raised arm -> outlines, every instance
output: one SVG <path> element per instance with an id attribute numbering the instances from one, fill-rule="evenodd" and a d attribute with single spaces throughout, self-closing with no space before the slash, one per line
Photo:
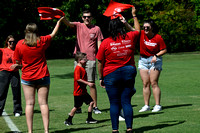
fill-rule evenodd
<path id="1" fill-rule="evenodd" d="M 65 18 L 63 17 L 61 17 L 57 22 L 57 23 L 52 32 L 50 35 L 53 39 L 56 35 L 59 29 L 61 21 Z"/>
<path id="2" fill-rule="evenodd" d="M 71 23 L 68 19 L 65 18 L 67 17 L 64 17 L 63 21 L 65 25 L 66 25 L 73 28 L 75 26 L 72 21 Z"/>
<path id="3" fill-rule="evenodd" d="M 121 20 L 125 25 L 126 28 L 130 31 L 136 31 L 140 32 L 140 26 L 136 15 L 136 11 L 135 7 L 132 7 L 132 14 L 134 21 L 134 27 L 136 28 L 133 28 L 129 23 L 128 24 L 123 16 L 121 19 Z"/>

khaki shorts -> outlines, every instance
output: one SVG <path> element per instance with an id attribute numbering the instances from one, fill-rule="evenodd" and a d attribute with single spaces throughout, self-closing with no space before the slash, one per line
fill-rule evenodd
<path id="1" fill-rule="evenodd" d="M 95 82 L 95 80 L 97 80 L 96 64 L 96 61 L 94 61 L 88 60 L 86 64 L 85 69 L 87 73 L 87 77 L 89 82 Z M 74 61 L 74 69 L 76 67 L 77 63 L 78 62 Z"/>

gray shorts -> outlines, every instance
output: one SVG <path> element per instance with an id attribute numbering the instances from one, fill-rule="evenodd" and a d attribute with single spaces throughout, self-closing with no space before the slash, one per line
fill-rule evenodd
<path id="1" fill-rule="evenodd" d="M 97 80 L 96 64 L 96 61 L 94 61 L 88 60 L 86 64 L 85 69 L 87 73 L 87 77 L 89 82 L 95 82 L 95 80 Z M 78 62 L 74 61 L 74 69 L 76 67 L 77 63 Z"/>
<path id="2" fill-rule="evenodd" d="M 151 63 L 151 61 L 153 57 L 154 56 L 151 56 L 147 58 L 141 57 L 140 57 L 138 65 L 138 68 L 139 70 L 142 69 L 148 70 L 155 69 L 159 71 L 163 70 L 162 69 L 162 57 L 157 57 L 156 62 L 155 63 Z"/>

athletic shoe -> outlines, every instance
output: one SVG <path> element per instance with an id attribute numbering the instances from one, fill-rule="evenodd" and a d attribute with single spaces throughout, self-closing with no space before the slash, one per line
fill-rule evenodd
<path id="1" fill-rule="evenodd" d="M 91 119 L 87 119 L 86 122 L 86 123 L 91 124 L 97 123 L 97 120 L 96 120 L 92 118 Z"/>
<path id="2" fill-rule="evenodd" d="M 97 108 L 99 107 L 94 107 L 93 110 L 94 113 L 97 114 L 101 114 L 102 112 Z"/>
<path id="3" fill-rule="evenodd" d="M 21 116 L 21 114 L 19 113 L 15 113 L 14 116 L 17 117 Z"/>
<path id="4" fill-rule="evenodd" d="M 80 108 L 78 108 L 75 113 L 82 113 L 82 109 Z"/>
<path id="5" fill-rule="evenodd" d="M 121 116 L 119 116 L 119 121 L 126 121 L 124 120 L 126 119 Z"/>
<path id="6" fill-rule="evenodd" d="M 157 112 L 162 110 L 162 106 L 160 105 L 155 105 L 153 108 L 152 112 Z"/>
<path id="7" fill-rule="evenodd" d="M 133 130 L 128 130 L 130 131 L 126 131 L 126 133 L 133 133 Z"/>
<path id="8" fill-rule="evenodd" d="M 144 112 L 150 110 L 150 106 L 146 105 L 144 105 L 141 110 L 138 111 L 140 112 Z"/>
<path id="9" fill-rule="evenodd" d="M 67 118 L 64 122 L 65 125 L 68 126 L 73 125 L 73 124 L 70 120 L 69 122 Z"/>

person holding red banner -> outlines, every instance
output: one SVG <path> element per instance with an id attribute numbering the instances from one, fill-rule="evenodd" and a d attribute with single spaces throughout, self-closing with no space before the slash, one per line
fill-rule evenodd
<path id="1" fill-rule="evenodd" d="M 100 83 L 101 86 L 106 88 L 106 91 L 109 98 L 110 104 L 110 113 L 112 125 L 112 133 L 118 133 L 119 119 L 119 115 L 122 106 L 126 123 L 127 133 L 133 133 L 132 127 L 133 121 L 133 110 L 131 104 L 131 99 L 135 91 L 134 87 L 135 79 L 137 73 L 135 65 L 134 54 L 135 46 L 140 34 L 140 26 L 136 15 L 136 11 L 134 7 L 132 7 L 132 12 L 134 23 L 135 31 L 131 31 L 126 34 L 125 27 L 127 26 L 133 30 L 134 28 L 126 22 L 121 20 L 120 17 L 121 15 L 113 17 L 109 23 L 109 27 L 110 37 L 106 38 L 101 44 L 98 52 L 96 57 L 98 60 L 98 67 Z"/>
<path id="2" fill-rule="evenodd" d="M 164 42 L 162 37 L 158 34 L 158 27 L 153 20 L 146 20 L 148 21 L 144 21 L 143 28 L 144 30 L 141 31 L 140 42 L 140 57 L 138 65 L 138 67 L 143 84 L 143 90 L 144 102 L 145 104 L 139 112 L 142 112 L 150 110 L 149 102 L 151 94 L 151 90 L 150 85 L 152 88 L 156 106 L 155 104 L 153 108 L 152 112 L 157 112 L 162 110 L 162 106 L 160 104 L 161 91 L 158 85 L 159 76 L 162 69 L 162 55 L 164 55 L 167 51 L 165 42 Z"/>
<path id="3" fill-rule="evenodd" d="M 98 26 L 94 25 L 91 24 L 92 18 L 92 13 L 88 10 L 84 10 L 82 16 L 83 23 L 77 22 L 71 22 L 65 18 L 64 21 L 64 23 L 68 26 L 72 28 L 76 28 L 77 36 L 77 42 L 75 46 L 74 55 L 75 55 L 77 51 L 82 52 L 87 54 L 87 58 L 88 60 L 86 65 L 86 69 L 88 80 L 89 82 L 94 83 L 97 78 L 96 67 L 96 58 L 95 58 L 97 50 L 99 47 L 103 38 L 102 32 Z M 92 98 L 94 101 L 93 112 L 96 114 L 101 114 L 101 111 L 98 109 L 97 104 L 97 94 L 96 85 L 90 87 L 90 94 Z M 77 65 L 77 63 L 75 60 L 74 64 Z"/>
<path id="4" fill-rule="evenodd" d="M 14 69 L 19 66 L 22 65 L 22 74 L 21 81 L 25 97 L 26 102 L 26 106 L 25 110 L 26 118 L 28 129 L 28 133 L 32 133 L 33 131 L 33 119 L 35 100 L 35 93 L 37 90 L 38 94 L 38 101 L 41 111 L 43 122 L 45 133 L 49 133 L 49 115 L 48 98 L 50 82 L 50 77 L 45 56 L 45 50 L 49 47 L 52 40 L 54 38 L 58 31 L 60 24 L 64 17 L 63 17 L 58 20 L 58 21 L 51 34 L 44 36 L 39 36 L 38 33 L 38 29 L 36 24 L 34 23 L 30 23 L 26 26 L 25 33 L 25 39 L 18 41 L 14 54 L 14 58 L 16 62 L 16 64 L 12 65 L 11 68 Z"/>

